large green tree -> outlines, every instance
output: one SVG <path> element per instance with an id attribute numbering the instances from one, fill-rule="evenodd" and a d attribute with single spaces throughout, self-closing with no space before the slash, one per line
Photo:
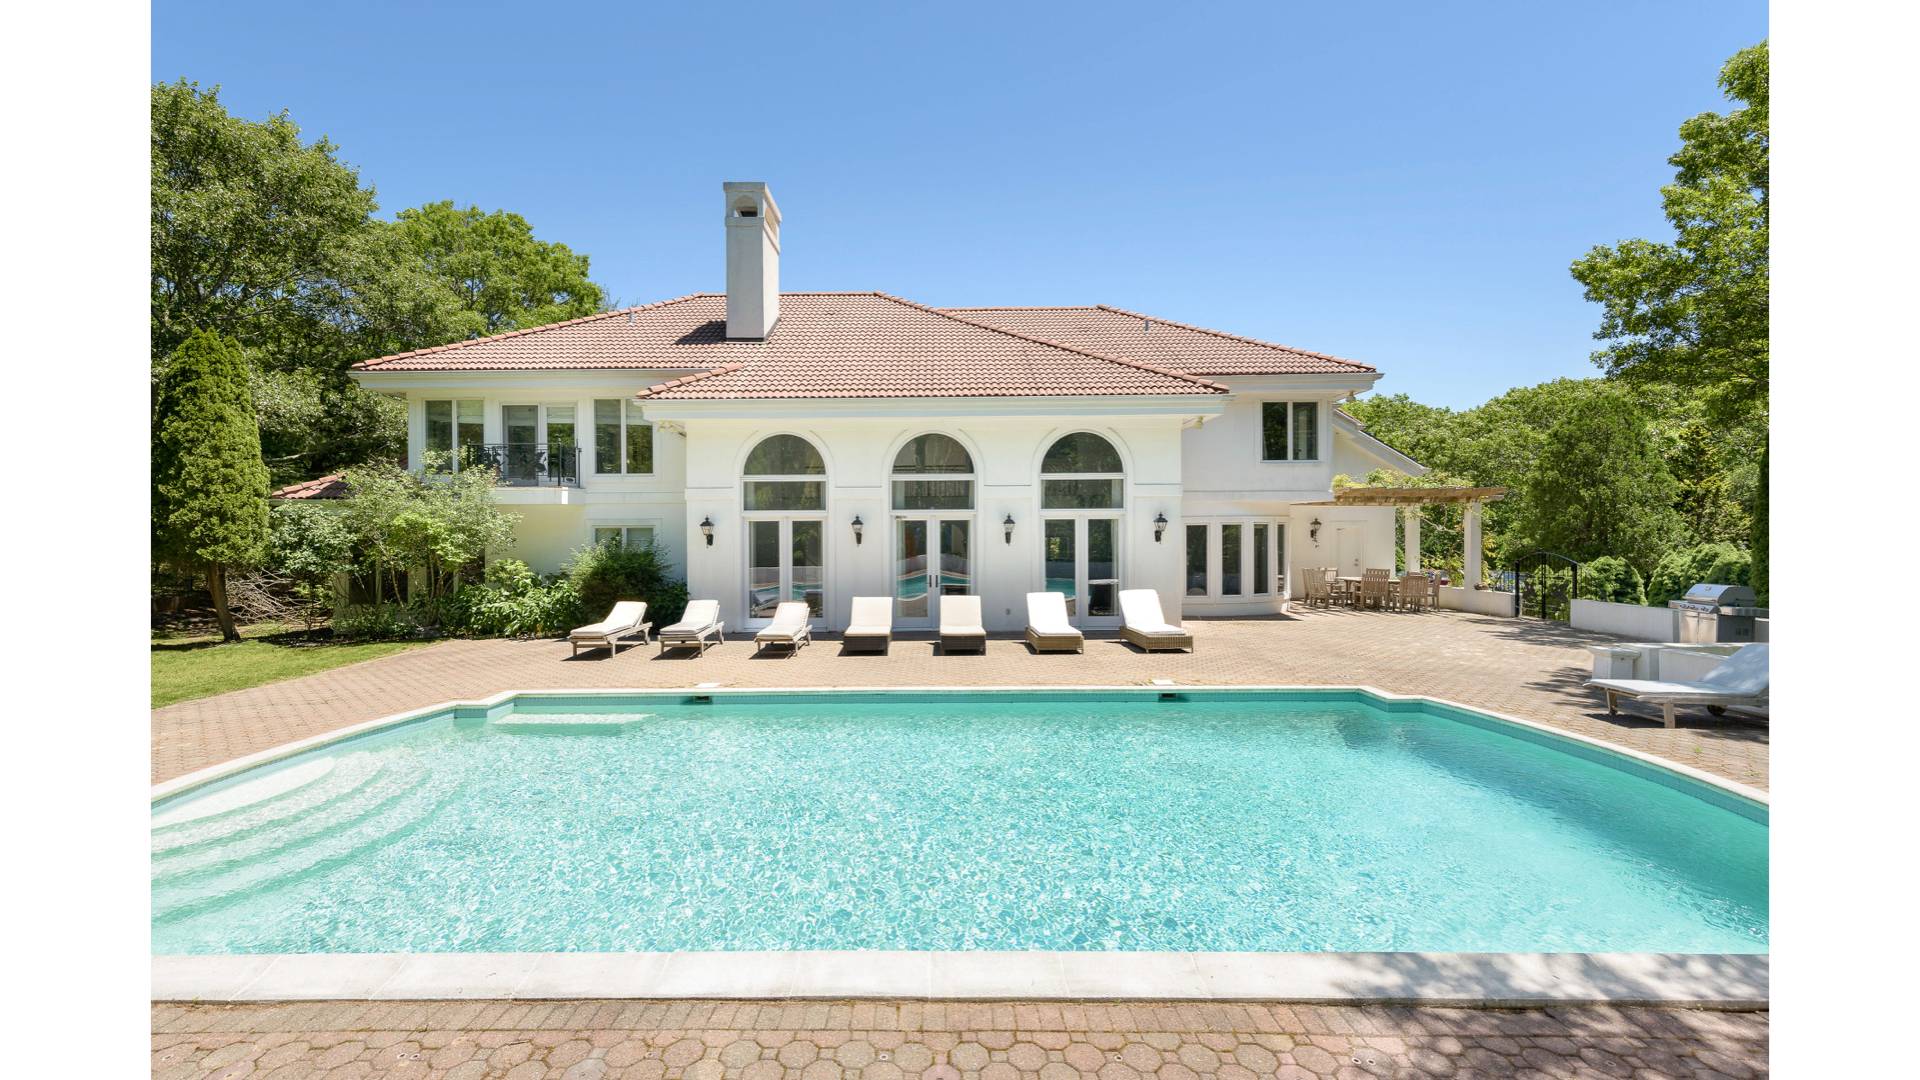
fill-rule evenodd
<path id="1" fill-rule="evenodd" d="M 560 244 L 536 240 L 531 225 L 519 215 L 500 210 L 488 214 L 473 206 L 458 210 L 451 200 L 400 211 L 392 227 L 431 276 L 459 298 L 463 331 L 486 335 L 589 315 L 603 308 L 604 292 L 589 277 L 589 259 Z"/>
<path id="2" fill-rule="evenodd" d="M 1679 128 L 1683 147 L 1668 160 L 1676 169 L 1674 181 L 1661 189 L 1662 206 L 1675 234 L 1669 242 L 1634 239 L 1596 247 L 1571 267 L 1588 299 L 1602 305 L 1602 323 L 1595 336 L 1608 343 L 1594 358 L 1611 375 L 1697 395 L 1718 420 L 1743 423 L 1766 417 L 1768 396 L 1769 272 L 1768 47 L 1764 42 L 1735 54 L 1720 72 L 1720 87 L 1740 108 L 1695 116 Z"/>
<path id="3" fill-rule="evenodd" d="M 227 569 L 256 563 L 269 536 L 268 475 L 261 458 L 246 361 L 237 344 L 217 334 L 199 330 L 175 348 L 155 391 L 152 503 L 155 553 L 189 566 L 205 568 L 223 639 L 236 640 L 239 636 L 226 598 Z"/>
<path id="4" fill-rule="evenodd" d="M 590 313 L 604 304 L 603 291 L 587 277 L 587 259 L 562 245 L 536 241 L 526 220 L 504 212 L 458 211 L 448 202 L 401 212 L 397 221 L 378 220 L 376 195 L 326 138 L 308 142 L 285 112 L 255 123 L 232 116 L 212 91 L 183 80 L 151 87 L 151 329 L 153 372 L 157 379 L 173 349 L 196 330 L 210 329 L 238 340 L 253 366 L 264 456 L 276 483 L 302 479 L 375 458 L 397 457 L 404 445 L 404 419 L 398 408 L 352 383 L 345 370 L 357 360 Z"/>
<path id="5" fill-rule="evenodd" d="M 1660 556 L 1681 534 L 1680 521 L 1673 508 L 1677 490 L 1644 413 L 1622 393 L 1595 393 L 1573 401 L 1548 431 L 1522 486 L 1522 497 L 1512 528 L 1515 545 L 1558 552 L 1583 562 L 1609 555 L 1621 557 L 1642 574 L 1649 573 Z"/>

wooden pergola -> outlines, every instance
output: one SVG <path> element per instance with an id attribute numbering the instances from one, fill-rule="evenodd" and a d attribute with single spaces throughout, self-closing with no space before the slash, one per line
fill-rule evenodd
<path id="1" fill-rule="evenodd" d="M 1469 588 L 1479 583 L 1483 575 L 1481 507 L 1484 503 L 1503 499 L 1509 491 L 1503 487 L 1438 486 L 1434 487 L 1350 487 L 1337 490 L 1333 499 L 1299 504 L 1306 506 L 1387 506 L 1400 508 L 1404 523 L 1406 568 L 1410 571 L 1420 567 L 1420 520 L 1417 508 L 1429 505 L 1462 505 L 1465 509 L 1463 517 L 1464 549 L 1464 577 Z"/>

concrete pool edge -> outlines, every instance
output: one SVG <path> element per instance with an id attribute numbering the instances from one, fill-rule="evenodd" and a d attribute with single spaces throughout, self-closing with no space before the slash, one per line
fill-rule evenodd
<path id="1" fill-rule="evenodd" d="M 1562 1005 L 1658 1005 L 1760 1010 L 1769 1004 L 1770 958 L 1767 954 L 978 952 L 798 951 L 788 952 L 329 954 L 153 956 L 150 995 L 154 1002 L 248 1002 L 346 1000 L 786 999 L 1245 1001 L 1483 1007 Z"/>
<path id="2" fill-rule="evenodd" d="M 1124 693 L 1138 695 L 1159 693 L 1258 694 L 1265 693 L 1362 694 L 1384 704 L 1421 704 L 1460 710 L 1617 756 L 1718 790 L 1755 804 L 1763 813 L 1771 809 L 1767 791 L 1658 756 L 1547 724 L 1437 697 L 1402 694 L 1360 684 L 1334 685 L 1263 684 L 1230 686 L 1198 684 L 1156 685 L 1124 685 L 958 687 L 952 686 L 751 688 L 741 687 L 607 688 L 508 690 L 474 700 L 450 700 L 370 720 L 247 755 L 166 780 L 150 787 L 150 802 L 158 802 L 315 749 L 458 710 L 493 710 L 520 698 L 589 697 L 716 697 L 768 695 L 866 695 L 1043 693 L 1054 694 Z"/>
<path id="3" fill-rule="evenodd" d="M 153 956 L 151 993 L 153 1001 L 204 1001 L 673 998 L 870 998 L 992 1000 L 1197 1000 L 1440 1005 L 1482 1007 L 1594 1004 L 1767 1008 L 1769 954 L 1559 953 L 793 952 L 318 954 Z M 447 701 L 344 727 L 182 775 L 150 788 L 155 803 L 309 751 L 455 711 L 492 711 L 521 698 L 963 694 L 1042 692 L 1050 694 L 1360 694 L 1382 704 L 1422 704 L 1460 710 L 1633 762 L 1744 800 L 1768 814 L 1769 793 L 1686 765 L 1554 726 L 1434 697 L 1393 693 L 1365 685 L 1131 686 L 680 688 L 509 690 L 475 700 Z"/>

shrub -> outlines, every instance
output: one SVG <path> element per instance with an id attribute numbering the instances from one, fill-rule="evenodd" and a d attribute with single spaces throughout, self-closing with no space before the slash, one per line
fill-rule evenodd
<path id="1" fill-rule="evenodd" d="M 267 550 L 267 568 L 284 579 L 309 633 L 334 605 L 334 576 L 352 568 L 352 537 L 341 515 L 332 508 L 308 502 L 291 502 L 274 507 L 271 516 L 272 531 Z"/>
<path id="2" fill-rule="evenodd" d="M 688 599 L 686 585 L 672 576 L 671 568 L 661 550 L 651 545 L 623 546 L 612 542 L 589 547 L 577 552 L 567 576 L 575 589 L 584 618 L 600 618 L 619 600 L 642 600 L 648 604 L 649 623 L 668 623 L 678 618 Z"/>
<path id="3" fill-rule="evenodd" d="M 1730 543 L 1718 542 L 1670 552 L 1659 561 L 1648 584 L 1646 604 L 1662 607 L 1671 600 L 1680 598 L 1694 584 L 1703 582 L 1721 584 L 1749 585 L 1751 581 L 1751 558 L 1746 551 Z"/>
<path id="4" fill-rule="evenodd" d="M 422 624 L 420 610 L 414 605 L 391 602 L 345 605 L 335 611 L 331 624 L 335 638 L 372 641 L 409 639 L 426 636 L 429 624 Z"/>
<path id="5" fill-rule="evenodd" d="M 1580 598 L 1628 604 L 1644 604 L 1646 600 L 1645 583 L 1639 572 L 1618 556 L 1603 556 L 1582 566 L 1580 573 Z"/>
<path id="6" fill-rule="evenodd" d="M 556 634 L 586 621 L 572 580 L 562 575 L 542 581 L 521 560 L 503 559 L 488 564 L 482 584 L 463 588 L 448 601 L 445 626 L 451 631 L 483 635 L 528 636 Z"/>

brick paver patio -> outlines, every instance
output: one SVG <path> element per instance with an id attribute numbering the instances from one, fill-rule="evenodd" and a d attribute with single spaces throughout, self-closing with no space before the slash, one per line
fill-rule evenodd
<path id="1" fill-rule="evenodd" d="M 152 1067 L 155 1078 L 443 1078 L 447 1080 L 735 1080 L 905 1080 L 1225 1080 L 1399 1077 L 1750 1077 L 1766 1073 L 1767 1014 L 1593 1007 L 1522 1011 L 1176 1003 L 611 1002 L 343 1003 L 152 1007 Z"/>
<path id="2" fill-rule="evenodd" d="M 626 1077 L 731 1080 L 824 1080 L 835 1077 L 942 1080 L 1249 1080 L 1256 1077 L 1740 1077 L 1766 1074 L 1768 1014 L 1646 1008 L 1482 1010 L 1193 1003 L 963 1003 L 939 1002 L 346 1002 L 238 1005 L 155 1004 L 151 1010 L 154 1077 L 445 1078 L 449 1080 L 609 1080 Z M 938 656 L 929 640 L 897 640 L 889 656 L 843 656 L 838 642 L 827 638 L 793 658 L 758 657 L 740 636 L 699 659 L 642 649 L 570 659 L 560 642 L 456 641 L 290 681 L 154 710 L 152 776 L 157 781 L 303 737 L 410 708 L 513 689 L 729 686 L 1071 685 L 1140 684 L 1159 676 L 1194 685 L 1359 683 L 1489 708 L 1619 743 L 1764 788 L 1768 779 L 1767 727 L 1684 709 L 1681 729 L 1667 732 L 1650 710 L 1613 718 L 1581 685 L 1591 664 L 1583 645 L 1610 639 L 1549 624 L 1448 613 L 1410 615 L 1335 611 L 1246 620 L 1190 620 L 1196 653 L 1143 655 L 1115 640 L 1090 640 L 1086 655 L 1031 655 L 1020 640 L 992 640 L 985 656 Z"/>
<path id="3" fill-rule="evenodd" d="M 1761 788 L 1768 786 L 1768 728 L 1733 717 L 1715 720 L 1699 709 L 1682 710 L 1682 727 L 1668 732 L 1650 708 L 1611 718 L 1597 696 L 1581 687 L 1592 666 L 1584 645 L 1613 639 L 1549 623 L 1442 612 L 1422 614 L 1305 610 L 1289 616 L 1235 620 L 1188 620 L 1196 652 L 1143 654 L 1116 639 L 1090 639 L 1085 654 L 1032 654 L 1019 639 L 992 639 L 984 655 L 938 656 L 931 640 L 897 639 L 888 655 L 846 654 L 830 636 L 792 656 L 754 653 L 750 640 L 738 635 L 701 657 L 637 647 L 611 658 L 599 650 L 571 659 L 565 641 L 452 641 L 320 674 L 161 708 L 152 712 L 152 774 L 154 782 L 339 727 L 455 698 L 474 698 L 510 689 L 689 687 L 704 681 L 739 687 L 1097 685 L 1142 684 L 1157 676 L 1197 685 L 1294 684 L 1364 684 L 1399 693 L 1430 695 L 1543 722 L 1650 753 Z"/>

